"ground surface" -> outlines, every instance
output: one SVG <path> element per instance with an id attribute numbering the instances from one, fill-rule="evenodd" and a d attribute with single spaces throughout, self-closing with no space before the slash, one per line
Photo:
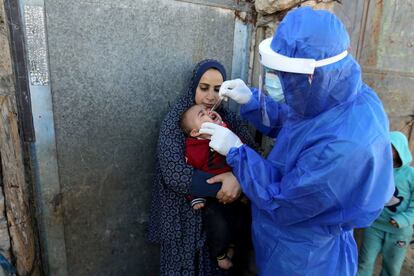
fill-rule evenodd
<path id="1" fill-rule="evenodd" d="M 411 244 L 406 256 L 403 266 L 402 270 L 401 271 L 400 276 L 413 276 L 414 274 L 414 244 Z M 377 261 L 375 272 L 374 276 L 380 275 L 381 267 L 381 257 L 379 257 Z"/>

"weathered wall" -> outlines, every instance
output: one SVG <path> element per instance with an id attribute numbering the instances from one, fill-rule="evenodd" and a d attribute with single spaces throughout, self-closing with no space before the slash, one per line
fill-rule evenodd
<path id="1" fill-rule="evenodd" d="M 0 95 L 7 95 L 14 96 L 14 91 L 13 76 L 12 72 L 10 52 L 9 37 L 8 35 L 9 33 L 6 15 L 4 8 L 4 1 L 0 0 Z"/>
<path id="2" fill-rule="evenodd" d="M 414 78 L 414 67 L 411 58 L 414 54 L 413 40 L 414 36 L 411 26 L 411 19 L 414 12 L 414 4 L 409 1 L 374 1 L 358 0 L 356 1 L 343 1 L 343 5 L 336 5 L 334 10 L 340 17 L 346 25 L 351 36 L 351 51 L 361 64 L 364 81 L 377 92 L 383 103 L 390 119 L 391 129 L 404 131 L 409 136 L 413 136 L 411 124 L 414 114 L 414 94 L 412 90 Z M 412 149 L 414 151 L 414 143 L 411 143 Z"/>
<path id="3" fill-rule="evenodd" d="M 14 94 L 13 77 L 12 73 L 10 51 L 7 20 L 6 17 L 3 0 L 0 0 L 0 97 L 5 96 L 9 96 L 14 100 Z M 5 205 L 4 198 L 3 183 L 1 165 L 1 154 L 0 157 L 0 253 L 4 256 L 9 260 L 11 260 L 10 243 L 10 237 L 8 229 Z"/>
<path id="4" fill-rule="evenodd" d="M 195 63 L 204 58 L 216 58 L 224 63 L 230 74 L 232 59 L 234 20 L 234 11 L 204 5 L 172 1 L 135 1 L 131 0 L 113 1 L 107 0 L 89 1 L 45 0 L 50 67 L 50 74 L 56 135 L 57 152 L 64 213 L 65 240 L 69 275 L 158 275 L 158 254 L 156 248 L 146 241 L 146 229 L 149 207 L 149 198 L 154 170 L 155 150 L 160 122 L 171 104 L 187 87 L 191 71 Z"/>
<path id="5" fill-rule="evenodd" d="M 4 193 L 4 202 L 8 233 L 10 235 L 11 247 L 11 251 L 13 254 L 13 259 L 19 275 L 27 275 L 32 273 L 35 267 L 36 254 L 35 239 L 32 217 L 29 204 L 30 190 L 26 181 L 25 176 L 22 147 L 18 127 L 16 110 L 9 96 L 0 96 L 0 161 L 2 168 L 0 176 L 2 177 L 2 189 Z"/>
<path id="6" fill-rule="evenodd" d="M 379 94 L 383 101 L 391 120 L 391 125 L 393 129 L 402 129 L 406 123 L 412 119 L 414 115 L 414 93 L 411 92 L 414 85 L 414 66 L 412 57 L 414 56 L 414 33 L 412 29 L 412 17 L 414 13 L 414 3 L 410 1 L 394 1 L 382 1 L 374 2 L 368 7 L 367 22 L 364 42 L 361 53 L 360 62 L 363 66 L 364 76 L 368 84 L 372 86 Z M 406 133 L 410 129 L 405 129 Z"/>
<path id="7" fill-rule="evenodd" d="M 11 44 L 10 32 L 11 22 L 9 17 L 10 13 L 6 13 L 4 0 L 0 0 L 0 179 L 0 253 L 8 259 L 17 269 L 18 275 L 39 275 L 39 269 L 38 258 L 36 247 L 36 236 L 33 218 L 32 207 L 30 199 L 31 195 L 30 181 L 26 179 L 25 174 L 29 169 L 24 165 L 28 165 L 24 160 L 24 145 L 22 142 L 18 121 L 16 101 L 16 77 L 12 66 L 11 45 L 17 45 L 14 41 Z M 0 269 L 0 273 L 4 270 Z"/>

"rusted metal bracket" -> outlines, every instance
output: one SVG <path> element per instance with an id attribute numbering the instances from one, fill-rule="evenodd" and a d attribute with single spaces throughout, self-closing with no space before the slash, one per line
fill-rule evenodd
<path id="1" fill-rule="evenodd" d="M 222 1 L 224 0 L 176 0 L 174 1 L 180 2 L 184 2 L 201 5 L 205 6 L 209 6 L 219 8 L 228 9 L 237 11 L 242 12 L 248 12 L 252 11 L 252 7 L 254 6 L 253 1 L 228 0 Z"/>

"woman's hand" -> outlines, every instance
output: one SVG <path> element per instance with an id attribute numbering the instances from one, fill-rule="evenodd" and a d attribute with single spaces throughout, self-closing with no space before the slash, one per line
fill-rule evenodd
<path id="1" fill-rule="evenodd" d="M 235 200 L 240 196 L 241 192 L 241 188 L 239 183 L 236 178 L 233 174 L 232 172 L 227 172 L 213 177 L 207 180 L 208 184 L 213 184 L 218 182 L 222 182 L 222 186 L 220 190 L 218 192 L 216 197 L 219 201 L 220 202 L 224 204 L 233 202 Z"/>

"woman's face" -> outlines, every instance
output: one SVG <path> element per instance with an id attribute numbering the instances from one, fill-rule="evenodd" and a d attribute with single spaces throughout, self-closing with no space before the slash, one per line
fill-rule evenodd
<path id="1" fill-rule="evenodd" d="M 223 82 L 223 78 L 221 74 L 218 70 L 214 69 L 208 69 L 202 76 L 196 89 L 195 96 L 195 104 L 204 104 L 207 108 L 211 108 L 217 101 L 219 97 L 219 91 L 220 87 Z"/>

